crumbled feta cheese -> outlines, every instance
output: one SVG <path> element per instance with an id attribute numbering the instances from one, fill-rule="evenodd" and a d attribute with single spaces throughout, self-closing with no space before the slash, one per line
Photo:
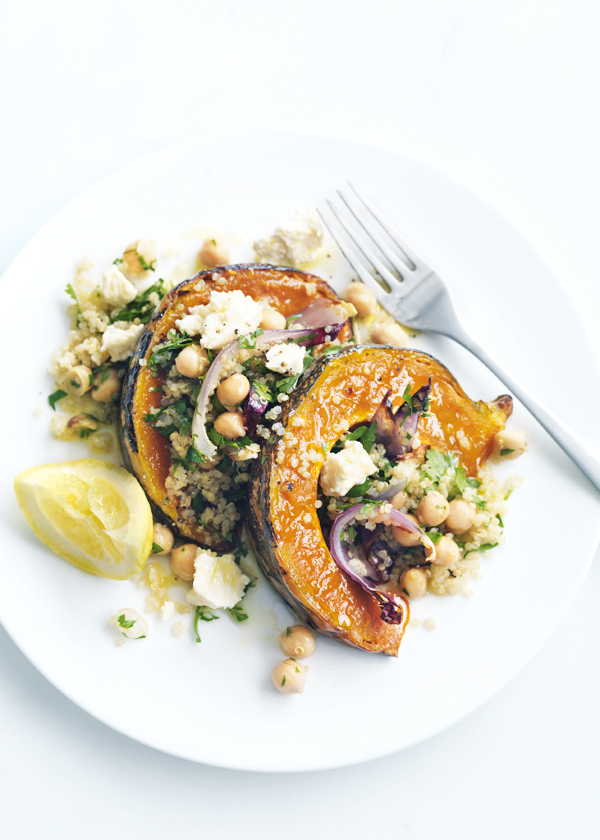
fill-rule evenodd
<path id="1" fill-rule="evenodd" d="M 161 620 L 165 621 L 169 621 L 173 617 L 175 610 L 175 603 L 171 600 L 167 599 L 160 607 L 159 611 Z"/>
<path id="2" fill-rule="evenodd" d="M 250 579 L 239 569 L 232 554 L 219 555 L 199 548 L 195 561 L 195 571 L 192 589 L 186 594 L 187 601 L 194 606 L 206 606 L 212 609 L 229 609 L 233 607 L 242 599 L 246 586 L 250 583 Z"/>
<path id="3" fill-rule="evenodd" d="M 201 335 L 200 345 L 208 349 L 221 349 L 240 336 L 254 332 L 259 327 L 263 314 L 263 306 L 239 290 L 231 292 L 221 292 L 213 291 L 208 304 L 191 307 L 188 315 L 176 322 L 179 329 L 189 335 Z"/>
<path id="4" fill-rule="evenodd" d="M 107 305 L 112 308 L 120 308 L 134 299 L 137 295 L 137 291 L 135 287 L 124 275 L 116 265 L 111 265 L 109 269 L 102 274 L 101 293 L 104 300 Z"/>
<path id="5" fill-rule="evenodd" d="M 266 367 L 275 372 L 288 375 L 296 375 L 302 373 L 303 369 L 303 363 L 306 353 L 306 348 L 293 343 L 283 343 L 275 345 L 268 350 L 266 354 Z"/>
<path id="6" fill-rule="evenodd" d="M 323 492 L 328 496 L 344 496 L 353 487 L 364 483 L 369 475 L 377 472 L 377 468 L 373 463 L 369 455 L 359 441 L 346 441 L 343 451 L 336 453 L 329 453 L 324 463 L 320 476 L 320 482 Z"/>
<path id="7" fill-rule="evenodd" d="M 258 261 L 278 265 L 300 266 L 315 260 L 323 243 L 323 228 L 318 216 L 314 210 L 307 208 L 297 214 L 295 218 L 281 222 L 276 228 L 272 235 L 264 239 L 256 241 L 253 245 Z"/>
<path id="8" fill-rule="evenodd" d="M 109 352 L 111 361 L 116 362 L 125 360 L 131 356 L 139 338 L 144 329 L 144 324 L 137 325 L 133 324 L 123 327 L 130 322 L 123 321 L 119 321 L 114 324 L 110 325 L 103 334 L 103 338 L 102 349 Z"/>

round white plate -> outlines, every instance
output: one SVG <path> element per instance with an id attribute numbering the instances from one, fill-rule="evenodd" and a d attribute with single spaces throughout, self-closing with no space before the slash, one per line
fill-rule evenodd
<path id="1" fill-rule="evenodd" d="M 389 754 L 428 737 L 464 717 L 508 683 L 547 639 L 579 589 L 596 549 L 600 530 L 599 496 L 519 404 L 510 425 L 525 429 L 531 450 L 524 458 L 498 470 L 501 477 L 517 472 L 526 480 L 513 495 L 506 525 L 507 544 L 482 561 L 484 577 L 474 583 L 474 597 L 426 598 L 413 604 L 413 616 L 434 618 L 438 629 L 408 628 L 397 660 L 354 650 L 319 637 L 304 696 L 284 697 L 270 683 L 270 669 L 283 658 L 275 639 L 291 616 L 265 583 L 247 599 L 250 620 L 239 626 L 226 617 L 201 627 L 203 644 L 195 644 L 189 618 L 182 639 L 152 613 L 148 639 L 118 647 L 106 620 L 121 606 L 143 607 L 147 591 L 130 582 L 114 582 L 85 575 L 44 548 L 28 529 L 13 497 L 11 476 L 30 465 L 87 456 L 87 449 L 51 439 L 47 398 L 53 384 L 45 369 L 52 350 L 63 341 L 67 326 L 64 289 L 82 255 L 92 258 L 98 277 L 131 239 L 175 236 L 199 224 L 246 235 L 246 241 L 234 245 L 234 257 L 250 257 L 252 237 L 269 233 L 277 222 L 318 201 L 349 177 L 381 206 L 450 283 L 466 325 L 485 346 L 585 437 L 587 419 L 599 415 L 598 370 L 587 338 L 561 286 L 542 259 L 512 226 L 478 197 L 439 171 L 390 149 L 350 139 L 291 132 L 265 132 L 214 137 L 187 143 L 144 159 L 102 181 L 61 211 L 24 249 L 3 278 L 3 507 L 5 514 L 0 561 L 0 619 L 20 649 L 57 688 L 91 714 L 126 735 L 171 754 L 222 767 L 268 771 L 312 770 L 345 765 Z M 415 344 L 445 361 L 472 397 L 490 400 L 505 391 L 498 381 L 464 351 L 446 339 L 421 337 Z M 190 259 L 200 243 L 183 239 L 183 253 L 158 267 L 181 277 L 194 269 Z M 325 269 L 339 282 L 350 276 L 340 260 Z M 578 410 L 585 393 L 586 414 Z"/>

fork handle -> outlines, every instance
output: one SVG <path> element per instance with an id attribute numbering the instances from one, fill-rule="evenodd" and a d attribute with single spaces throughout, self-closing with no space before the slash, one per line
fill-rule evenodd
<path id="1" fill-rule="evenodd" d="M 450 337 L 466 348 L 494 373 L 535 418 L 555 441 L 587 477 L 596 488 L 600 491 L 600 460 L 583 440 L 543 405 L 525 388 L 508 373 L 476 342 L 461 327 L 460 331 L 454 331 Z"/>

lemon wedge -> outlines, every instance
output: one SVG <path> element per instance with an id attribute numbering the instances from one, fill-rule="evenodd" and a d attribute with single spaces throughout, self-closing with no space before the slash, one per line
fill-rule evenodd
<path id="1" fill-rule="evenodd" d="M 138 481 L 127 470 L 108 462 L 91 459 L 42 465 L 27 469 L 16 476 L 14 486 L 19 505 L 28 523 L 39 539 L 55 552 L 79 568 L 89 573 L 112 579 L 126 579 L 142 569 L 152 549 L 153 521 L 149 503 Z"/>

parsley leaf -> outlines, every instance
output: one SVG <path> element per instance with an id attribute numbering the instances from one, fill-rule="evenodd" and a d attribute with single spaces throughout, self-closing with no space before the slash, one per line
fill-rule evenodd
<path id="1" fill-rule="evenodd" d="M 465 558 L 469 553 L 486 551 L 490 550 L 498 545 L 498 543 L 489 544 L 489 543 L 485 543 L 475 549 L 468 550 L 464 555 Z"/>
<path id="2" fill-rule="evenodd" d="M 152 544 L 152 548 L 151 552 L 153 555 L 162 553 L 163 549 L 161 546 L 153 542 Z"/>
<path id="3" fill-rule="evenodd" d="M 457 467 L 456 470 L 455 483 L 461 495 L 463 494 L 467 487 L 479 488 L 481 482 L 476 479 L 469 478 L 466 474 L 466 470 L 462 467 Z"/>
<path id="4" fill-rule="evenodd" d="M 166 292 L 163 279 L 159 279 L 157 282 L 144 291 L 138 294 L 134 300 L 129 303 L 115 313 L 111 319 L 111 324 L 118 320 L 133 320 L 136 318 L 145 323 L 149 320 L 157 305 L 150 301 L 150 296 L 156 294 L 161 300 Z"/>
<path id="5" fill-rule="evenodd" d="M 196 642 L 200 644 L 201 640 L 198 629 L 198 621 L 200 620 L 208 622 L 219 619 L 219 617 L 213 614 L 209 608 L 204 606 L 197 606 L 196 609 L 193 624 L 194 630 L 196 634 Z"/>
<path id="6" fill-rule="evenodd" d="M 352 498 L 360 497 L 365 495 L 372 485 L 371 480 L 367 478 L 362 484 L 356 485 L 349 490 L 346 494 L 347 497 Z"/>
<path id="7" fill-rule="evenodd" d="M 500 455 L 501 457 L 507 455 L 508 455 L 514 452 L 515 451 L 514 449 L 506 448 L 507 449 L 503 449 L 500 451 Z"/>
<path id="8" fill-rule="evenodd" d="M 250 334 L 241 336 L 238 341 L 238 347 L 241 349 L 254 349 L 256 346 L 256 338 L 263 334 L 263 330 L 259 328 Z"/>
<path id="9" fill-rule="evenodd" d="M 120 627 L 127 629 L 131 629 L 136 622 L 136 620 L 129 620 L 129 621 L 125 619 L 125 614 L 120 615 L 117 620 Z"/>
<path id="10" fill-rule="evenodd" d="M 229 614 L 237 621 L 240 622 L 244 621 L 248 619 L 248 615 L 244 612 L 241 606 L 241 602 L 232 608 L 228 609 Z"/>
<path id="11" fill-rule="evenodd" d="M 66 392 L 60 389 L 58 389 L 48 397 L 48 401 L 52 409 L 56 412 L 56 403 L 68 395 Z"/>
<path id="12" fill-rule="evenodd" d="M 500 527 L 504 528 L 504 524 L 502 519 L 499 513 L 498 514 L 497 512 L 496 517 L 500 525 Z"/>
<path id="13" fill-rule="evenodd" d="M 74 301 L 76 305 L 76 314 L 77 320 L 82 312 L 81 311 L 77 296 L 71 283 L 68 283 L 65 289 L 65 291 Z"/>
<path id="14" fill-rule="evenodd" d="M 193 343 L 193 338 L 185 334 L 179 334 L 174 330 L 170 329 L 167 334 L 168 341 L 157 349 L 149 360 L 148 365 L 155 374 L 159 365 L 162 367 L 169 363 L 171 355 L 176 352 Z"/>

